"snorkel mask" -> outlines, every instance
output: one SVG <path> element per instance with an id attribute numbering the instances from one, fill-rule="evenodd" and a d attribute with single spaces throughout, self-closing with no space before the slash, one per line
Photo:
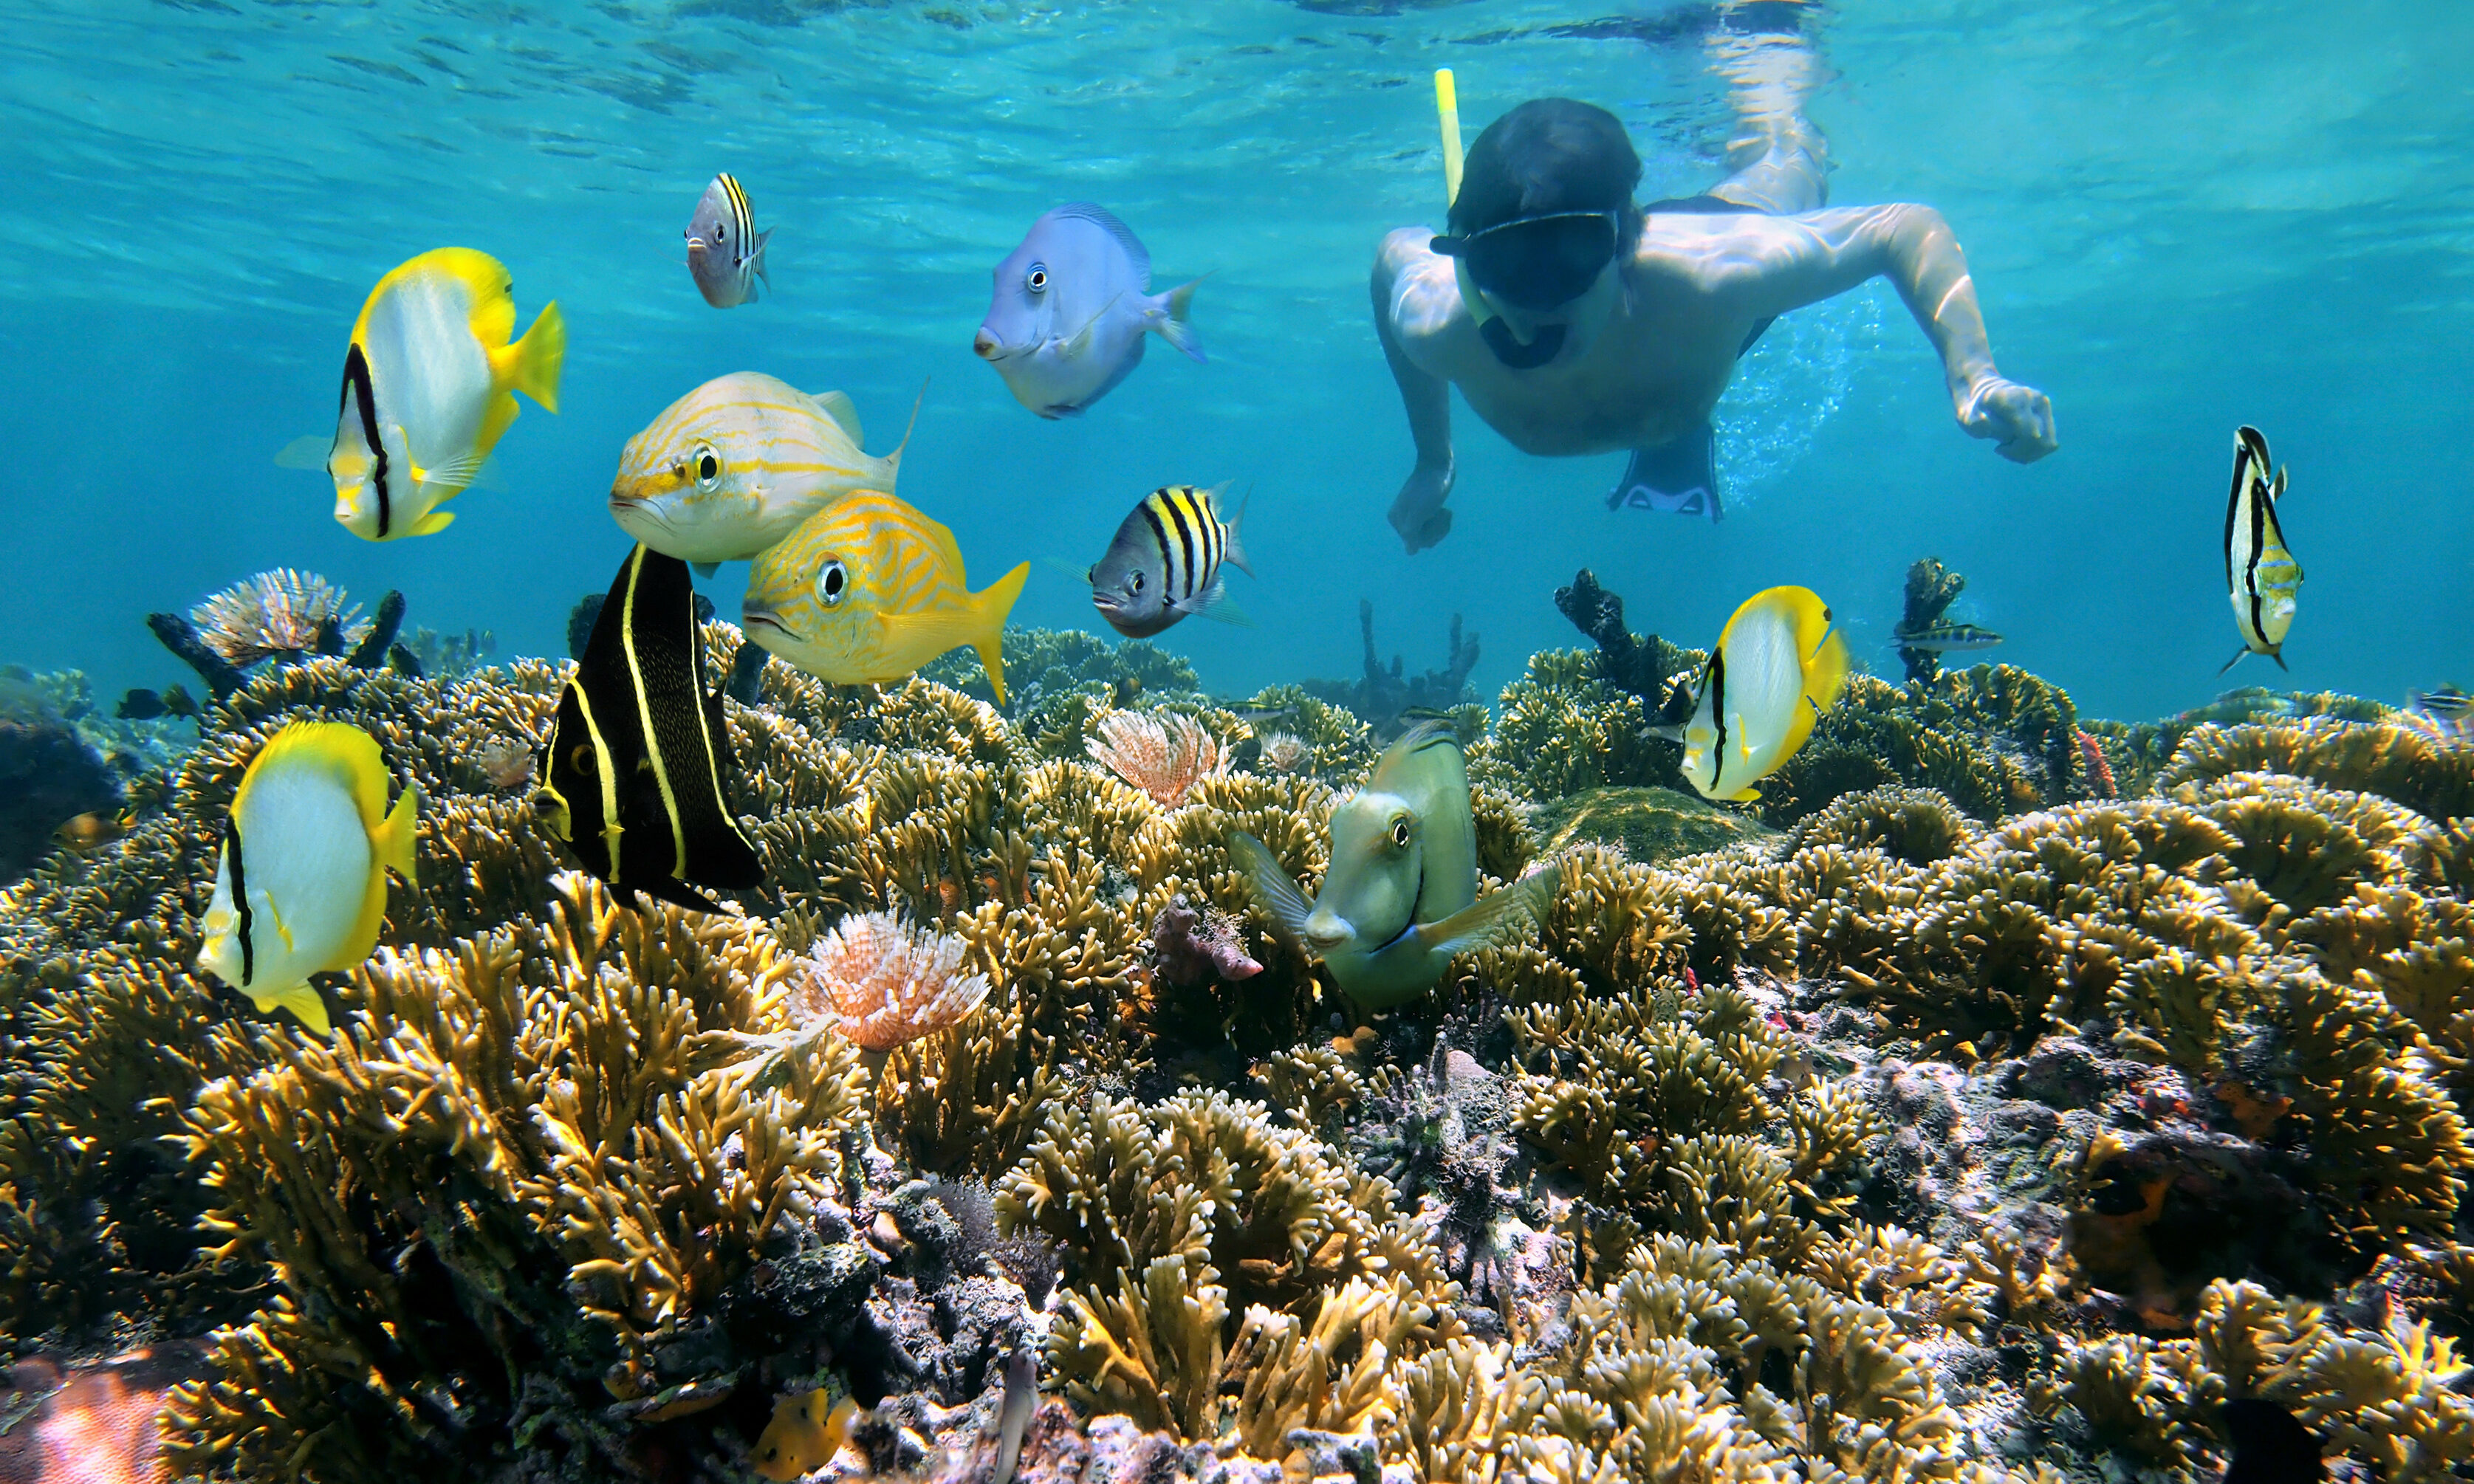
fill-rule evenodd
<path id="1" fill-rule="evenodd" d="M 1469 233 L 1431 237 L 1430 251 L 1454 258 L 1456 284 L 1486 343 L 1501 363 L 1513 369 L 1532 369 L 1551 361 L 1564 346 L 1567 327 L 1557 323 L 1540 326 L 1534 341 L 1523 341 L 1494 307 L 1494 299 L 1532 312 L 1550 310 L 1583 296 L 1616 253 L 1623 213 L 1614 209 L 1557 212 L 1518 218 Z M 1449 206 L 1456 203 L 1461 185 L 1464 158 L 1453 73 L 1438 68 L 1435 83 Z"/>

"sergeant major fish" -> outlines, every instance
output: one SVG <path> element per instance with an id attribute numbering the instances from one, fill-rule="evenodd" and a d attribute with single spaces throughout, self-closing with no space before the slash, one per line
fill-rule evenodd
<path id="1" fill-rule="evenodd" d="M 771 229 L 757 233 L 745 191 L 732 175 L 723 171 L 709 184 L 685 230 L 688 267 L 703 298 L 715 308 L 726 308 L 756 300 L 756 280 L 761 276 L 769 288 L 764 254 Z"/>
<path id="2" fill-rule="evenodd" d="M 837 684 L 900 682 L 929 660 L 964 644 L 977 649 L 1001 706 L 1006 696 L 1001 642 L 1004 623 L 1028 576 L 1027 562 L 979 594 L 966 591 L 964 564 L 951 530 L 890 495 L 867 490 L 847 496 L 813 515 L 786 539 L 757 557 L 741 606 L 746 635 L 802 671 Z"/>
<path id="3" fill-rule="evenodd" d="M 992 303 L 974 339 L 974 351 L 997 370 L 1018 400 L 1044 419 L 1073 418 L 1123 381 L 1143 357 L 1146 333 L 1155 333 L 1198 363 L 1207 359 L 1186 318 L 1198 279 L 1161 294 L 1150 295 L 1151 266 L 1147 250 L 1127 226 L 1099 205 L 1069 203 L 1040 216 L 1020 245 L 994 269 Z"/>
<path id="4" fill-rule="evenodd" d="M 608 500 L 619 527 L 654 550 L 707 568 L 721 562 L 747 559 L 779 542 L 809 516 L 856 489 L 892 491 L 906 443 L 881 459 L 864 453 L 860 419 L 849 395 L 839 392 L 805 395 L 770 375 L 739 371 L 710 380 L 674 402 L 625 445 Z"/>
<path id="5" fill-rule="evenodd" d="M 1801 586 L 1778 586 L 1754 595 L 1732 615 L 1711 654 L 1692 714 L 1683 730 L 1685 778 L 1707 799 L 1744 802 L 1759 798 L 1757 783 L 1782 767 L 1807 741 L 1818 717 L 1833 706 L 1850 671 L 1847 649 L 1819 596 Z"/>
<path id="6" fill-rule="evenodd" d="M 2222 675 L 2247 654 L 2262 654 L 2285 668 L 2280 648 L 2294 616 L 2303 572 L 2286 545 L 2276 508 L 2286 487 L 2286 470 L 2278 469 L 2270 481 L 2268 446 L 2258 430 L 2246 425 L 2238 428 L 2224 535 L 2229 595 L 2244 647 L 2219 669 Z"/>
<path id="7" fill-rule="evenodd" d="M 1238 521 L 1222 522 L 1218 499 L 1225 486 L 1209 490 L 1175 485 L 1152 491 L 1124 519 L 1103 560 L 1087 571 L 1095 608 L 1116 631 L 1130 637 L 1150 637 L 1195 612 L 1238 622 L 1225 597 L 1223 564 L 1251 573 L 1238 537 Z"/>
<path id="8" fill-rule="evenodd" d="M 320 1035 L 331 1028 L 326 1005 L 309 980 L 314 973 L 350 969 L 370 957 L 385 913 L 389 871 L 414 885 L 419 790 L 407 785 L 390 812 L 386 805 L 388 778 L 376 741 L 358 727 L 331 722 L 292 722 L 268 742 L 247 768 L 227 816 L 212 900 L 203 923 L 199 969 L 244 993 L 262 1013 L 282 1008 Z"/>
<path id="9" fill-rule="evenodd" d="M 415 256 L 390 273 L 373 289 L 353 327 L 343 374 L 338 424 L 324 465 L 336 489 L 335 519 L 371 541 L 436 534 L 455 518 L 438 506 L 476 481 L 485 460 L 519 412 L 512 393 L 520 391 L 555 414 L 567 334 L 555 302 L 546 306 L 523 337 L 510 344 L 516 317 L 508 272 L 498 261 L 474 250 L 449 247 Z M 278 462 L 295 467 L 306 462 L 302 443 L 279 453 Z"/>
<path id="10" fill-rule="evenodd" d="M 624 562 L 596 615 L 580 659 L 563 690 L 537 773 L 545 781 L 534 802 L 549 832 L 568 844 L 584 868 L 632 903 L 636 892 L 708 913 L 719 909 L 693 886 L 738 890 L 762 884 L 763 863 L 728 806 L 730 761 L 719 693 L 708 685 L 686 563 L 639 544 Z"/>
<path id="11" fill-rule="evenodd" d="M 1329 865 L 1319 895 L 1309 903 L 1267 846 L 1244 831 L 1228 836 L 1230 852 L 1283 936 L 1322 962 L 1341 990 L 1363 1006 L 1380 1008 L 1407 1002 L 1438 982 L 1454 954 L 1490 944 L 1544 912 L 1560 877 L 1541 871 L 1482 899 L 1477 897 L 1475 840 L 1465 762 L 1457 738 L 1440 724 L 1425 721 L 1412 728 L 1383 753 L 1367 784 L 1335 806 L 1330 819 Z"/>

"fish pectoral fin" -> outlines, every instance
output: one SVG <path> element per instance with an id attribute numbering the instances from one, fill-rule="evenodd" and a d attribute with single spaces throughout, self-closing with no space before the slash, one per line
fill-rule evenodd
<path id="1" fill-rule="evenodd" d="M 471 487 L 481 474 L 487 460 L 483 455 L 469 451 L 463 455 L 428 467 L 415 466 L 412 471 L 416 482 L 425 490 L 434 486 L 454 492 Z"/>
<path id="2" fill-rule="evenodd" d="M 1079 357 L 1090 348 L 1098 325 L 1123 296 L 1122 291 L 1101 306 L 1060 348 L 1061 355 L 1070 358 Z"/>
<path id="3" fill-rule="evenodd" d="M 1207 363 L 1207 357 L 1188 320 L 1192 298 L 1202 279 L 1197 278 L 1146 302 L 1146 327 L 1157 333 L 1173 347 L 1198 363 Z"/>
<path id="4" fill-rule="evenodd" d="M 278 467 L 294 469 L 325 471 L 328 455 L 334 443 L 334 436 L 307 435 L 289 442 L 274 455 L 274 462 Z"/>
<path id="5" fill-rule="evenodd" d="M 1303 947 L 1305 924 L 1312 909 L 1302 894 L 1267 847 L 1250 834 L 1239 830 L 1227 836 L 1226 846 L 1240 870 L 1246 874 L 1257 901 L 1273 919 L 1275 933 L 1293 946 Z"/>
<path id="6" fill-rule="evenodd" d="M 1523 923 L 1540 920 L 1552 899 L 1561 877 L 1560 869 L 1541 870 L 1502 890 L 1488 895 L 1470 906 L 1435 922 L 1419 925 L 1416 931 L 1420 944 L 1431 951 L 1448 956 L 1487 946 L 1518 930 Z"/>
<path id="7" fill-rule="evenodd" d="M 1226 596 L 1225 581 L 1215 578 L 1211 586 L 1183 606 L 1172 605 L 1190 614 L 1243 628 L 1256 628 L 1256 623 Z"/>

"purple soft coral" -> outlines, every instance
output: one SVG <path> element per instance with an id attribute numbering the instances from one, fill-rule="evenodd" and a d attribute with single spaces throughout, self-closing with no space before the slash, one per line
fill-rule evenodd
<path id="1" fill-rule="evenodd" d="M 1169 984 L 1189 988 L 1214 978 L 1229 982 L 1246 979 L 1261 972 L 1263 966 L 1248 956 L 1239 941 L 1237 921 L 1214 909 L 1198 913 L 1180 894 L 1156 918 L 1152 929 L 1152 958 L 1157 974 Z"/>

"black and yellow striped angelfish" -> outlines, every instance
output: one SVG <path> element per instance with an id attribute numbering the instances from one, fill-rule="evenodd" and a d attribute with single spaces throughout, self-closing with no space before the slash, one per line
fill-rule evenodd
<path id="1" fill-rule="evenodd" d="M 2228 670 L 2247 654 L 2265 655 L 2286 669 L 2280 650 L 2295 612 L 2297 592 L 2305 575 L 2284 541 L 2276 507 L 2286 488 L 2287 471 L 2279 468 L 2270 479 L 2270 458 L 2266 441 L 2258 429 L 2245 425 L 2238 429 L 2225 524 L 2226 571 L 2230 599 L 2244 646 L 2219 671 Z"/>
<path id="2" fill-rule="evenodd" d="M 1192 486 L 1162 487 L 1146 496 L 1123 521 L 1104 558 L 1087 572 L 1095 606 L 1112 628 L 1130 637 L 1147 637 L 1161 633 L 1189 614 L 1201 613 L 1230 622 L 1248 622 L 1225 599 L 1222 568 L 1229 564 L 1251 575 L 1237 531 L 1242 517 L 1223 523 L 1218 499 L 1225 485 L 1205 491 Z"/>
<path id="3" fill-rule="evenodd" d="M 763 882 L 762 861 L 728 808 L 730 757 L 718 691 L 707 685 L 687 563 L 639 544 L 622 565 L 599 612 L 575 671 L 566 682 L 540 771 L 546 782 L 534 802 L 550 832 L 568 844 L 584 868 L 631 900 L 635 891 L 709 913 L 717 906 L 691 886 L 729 890 L 752 888 Z"/>

